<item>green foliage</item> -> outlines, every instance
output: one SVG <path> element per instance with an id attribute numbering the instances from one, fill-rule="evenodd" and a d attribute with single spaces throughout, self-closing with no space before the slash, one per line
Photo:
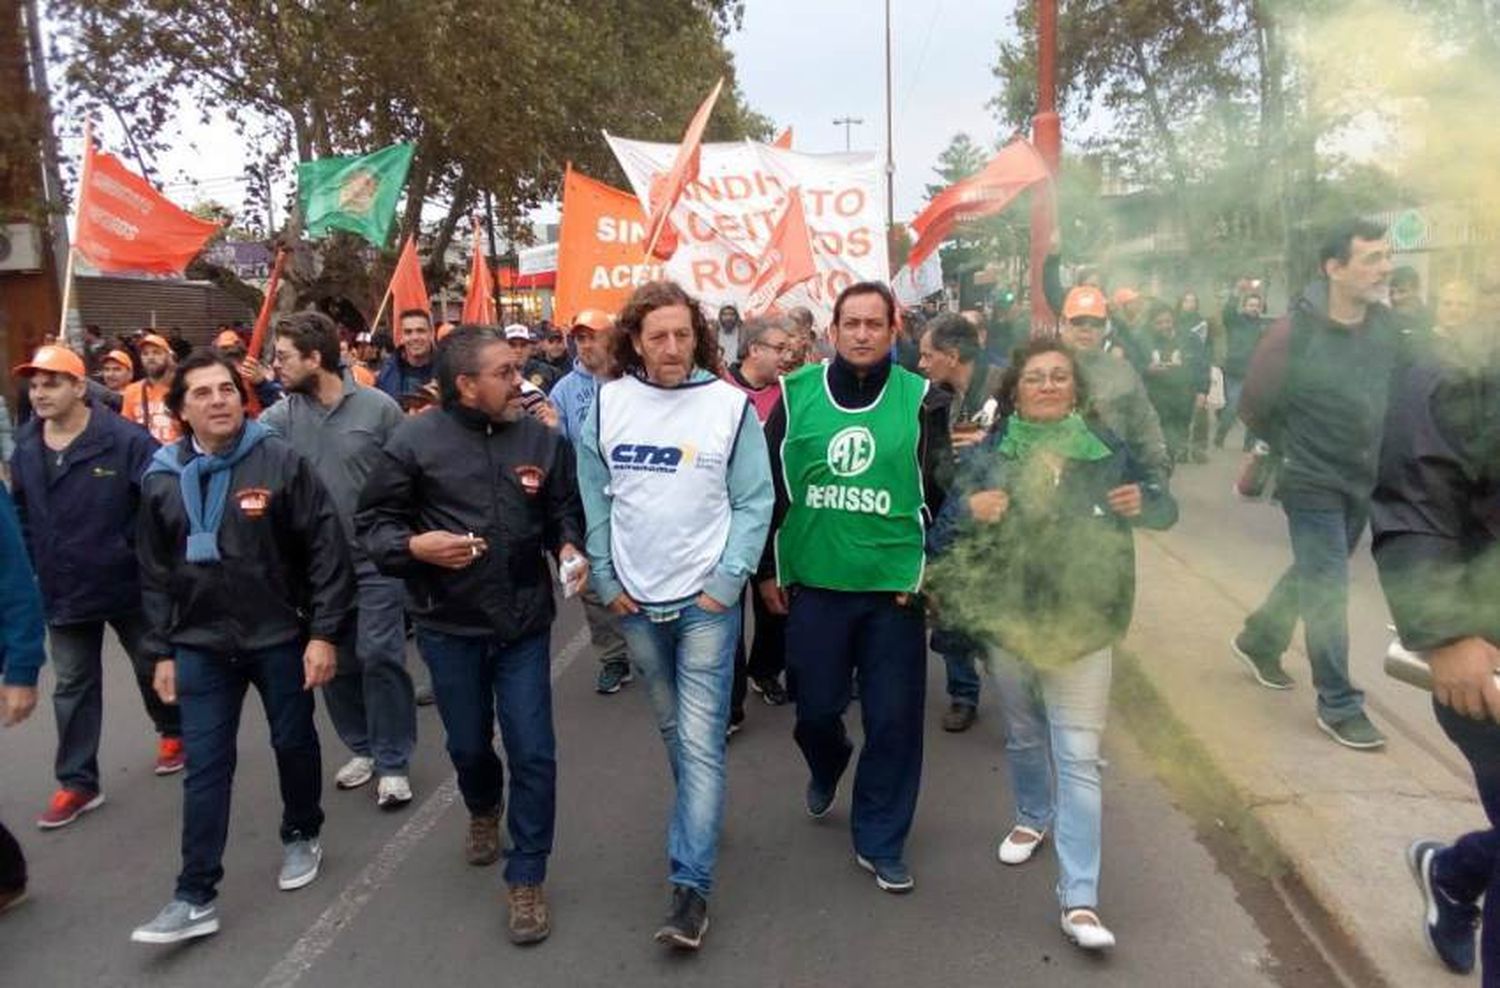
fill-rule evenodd
<path id="1" fill-rule="evenodd" d="M 742 0 L 554 0 L 549 3 L 375 0 L 352 3 L 273 3 L 262 0 L 53 0 L 54 57 L 66 66 L 67 119 L 111 114 L 131 136 L 127 155 L 146 171 L 174 134 L 170 125 L 183 102 L 199 107 L 204 119 L 227 119 L 261 156 L 256 172 L 294 160 L 365 152 L 402 140 L 417 145 L 402 232 L 418 227 L 423 201 L 448 203 L 448 216 L 429 232 L 432 255 L 440 259 L 459 222 L 489 190 L 507 232 L 523 239 L 526 212 L 556 195 L 567 160 L 600 178 L 620 180 L 601 130 L 675 142 L 692 111 L 721 75 L 730 80 L 709 130 L 710 140 L 769 135 L 770 122 L 747 107 L 734 84 L 734 65 L 722 40 L 741 21 Z M 429 275 L 442 276 L 440 260 Z"/>

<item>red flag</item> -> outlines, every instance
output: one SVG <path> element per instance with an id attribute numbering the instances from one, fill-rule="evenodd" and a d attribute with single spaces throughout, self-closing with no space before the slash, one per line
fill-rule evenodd
<path id="1" fill-rule="evenodd" d="M 773 142 L 773 146 L 781 149 L 792 150 L 793 128 L 789 125 L 777 136 Z"/>
<path id="2" fill-rule="evenodd" d="M 794 186 L 787 190 L 787 206 L 774 229 L 765 249 L 757 263 L 757 274 L 745 307 L 747 315 L 762 313 L 789 289 L 817 275 L 810 232 L 807 226 L 799 188 Z"/>
<path id="3" fill-rule="evenodd" d="M 143 177 L 131 172 L 113 155 L 95 151 L 91 136 L 86 135 L 74 246 L 92 265 L 105 272 L 137 272 L 181 275 L 189 262 L 200 252 L 206 241 L 221 229 L 219 224 L 192 216 L 159 194 Z"/>
<path id="4" fill-rule="evenodd" d="M 473 224 L 473 251 L 468 286 L 461 317 L 463 324 L 498 325 L 494 301 L 494 288 L 488 263 L 481 240 L 481 227 L 477 217 Z"/>
<path id="5" fill-rule="evenodd" d="M 430 314 L 430 300 L 415 249 L 414 238 L 409 236 L 403 245 L 388 290 L 391 297 L 393 320 L 393 343 L 399 347 L 401 340 L 400 317 L 403 312 L 415 309 Z"/>
<path id="6" fill-rule="evenodd" d="M 1026 189 L 1050 179 L 1050 172 L 1044 160 L 1031 144 L 1021 137 L 1002 149 L 979 173 L 952 185 L 938 194 L 910 224 L 919 236 L 910 251 L 908 263 L 914 269 L 944 241 L 958 225 L 999 213 Z"/>
<path id="7" fill-rule="evenodd" d="M 648 219 L 646 234 L 647 252 L 660 257 L 658 242 L 667 223 L 667 217 L 675 206 L 688 182 L 695 180 L 698 175 L 702 136 L 723 84 L 722 76 L 709 95 L 696 111 L 685 132 L 673 164 L 662 187 L 662 198 L 658 202 L 654 193 L 650 198 L 651 213 Z"/>

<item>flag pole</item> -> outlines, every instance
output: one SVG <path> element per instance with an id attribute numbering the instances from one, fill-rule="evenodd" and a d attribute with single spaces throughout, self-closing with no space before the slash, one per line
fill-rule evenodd
<path id="1" fill-rule="evenodd" d="M 67 329 L 69 312 L 72 300 L 76 247 L 70 245 L 68 250 L 64 277 L 59 328 L 57 338 L 60 342 L 67 343 Z"/>
<path id="2" fill-rule="evenodd" d="M 372 333 L 377 331 L 381 320 L 385 312 L 387 304 L 392 296 L 392 285 L 388 284 L 387 288 L 383 296 L 375 316 L 370 324 Z M 394 331 L 393 333 L 393 342 L 394 340 Z"/>
<path id="3" fill-rule="evenodd" d="M 262 305 L 253 329 L 247 352 L 258 361 L 264 353 L 265 339 L 271 316 L 274 309 L 280 281 L 286 257 L 289 252 L 285 246 L 278 248 L 271 272 L 268 280 Z"/>

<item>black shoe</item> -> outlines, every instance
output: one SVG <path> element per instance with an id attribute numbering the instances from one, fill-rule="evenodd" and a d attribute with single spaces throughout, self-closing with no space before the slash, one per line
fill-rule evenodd
<path id="1" fill-rule="evenodd" d="M 809 781 L 805 796 L 805 805 L 808 815 L 815 819 L 821 819 L 829 813 L 837 795 L 838 786 L 837 782 L 825 789 L 815 781 Z"/>
<path id="2" fill-rule="evenodd" d="M 1407 862 L 1423 896 L 1423 932 L 1430 949 L 1449 970 L 1459 974 L 1469 974 L 1475 966 L 1475 940 L 1481 912 L 1475 904 L 1455 900 L 1438 886 L 1433 874 L 1433 858 L 1446 847 L 1435 840 L 1418 840 L 1407 849 Z"/>
<path id="3" fill-rule="evenodd" d="M 697 890 L 684 886 L 673 886 L 671 910 L 664 924 L 653 937 L 657 942 L 680 949 L 695 950 L 699 948 L 708 927 L 707 902 Z"/>
<path id="4" fill-rule="evenodd" d="M 758 677 L 750 679 L 749 685 L 753 690 L 761 695 L 763 700 L 767 705 L 778 706 L 786 704 L 789 699 L 788 693 L 783 687 L 778 679 L 774 677 Z"/>
<path id="5" fill-rule="evenodd" d="M 857 854 L 856 862 L 860 867 L 874 875 L 877 885 L 881 890 L 896 894 L 910 892 L 914 887 L 914 880 L 904 863 L 898 860 L 876 862 Z"/>
<path id="6" fill-rule="evenodd" d="M 966 731 L 974 724 L 977 718 L 977 708 L 973 705 L 965 703 L 952 702 L 942 720 L 942 727 L 945 732 L 956 733 Z"/>

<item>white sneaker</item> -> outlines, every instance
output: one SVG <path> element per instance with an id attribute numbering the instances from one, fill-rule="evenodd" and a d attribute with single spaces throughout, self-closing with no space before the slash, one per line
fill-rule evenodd
<path id="1" fill-rule="evenodd" d="M 413 797 L 412 791 L 407 776 L 381 776 L 377 785 L 377 806 L 383 809 L 395 809 L 405 805 L 411 801 Z"/>
<path id="2" fill-rule="evenodd" d="M 335 781 L 338 788 L 347 790 L 361 787 L 370 781 L 374 773 L 374 761 L 372 757 L 354 756 L 339 769 L 335 776 Z"/>
<path id="3" fill-rule="evenodd" d="M 1000 862 L 1007 865 L 1019 865 L 1025 863 L 1031 859 L 1044 840 L 1045 832 L 1019 824 L 1014 826 L 998 847 L 998 857 Z"/>
<path id="4" fill-rule="evenodd" d="M 1064 912 L 1061 917 L 1061 928 L 1065 935 L 1078 946 L 1086 950 L 1105 950 L 1115 946 L 1116 940 L 1114 935 L 1102 922 L 1094 910 L 1087 908 L 1075 908 Z M 1079 920 L 1092 920 L 1092 922 L 1079 922 Z"/>

